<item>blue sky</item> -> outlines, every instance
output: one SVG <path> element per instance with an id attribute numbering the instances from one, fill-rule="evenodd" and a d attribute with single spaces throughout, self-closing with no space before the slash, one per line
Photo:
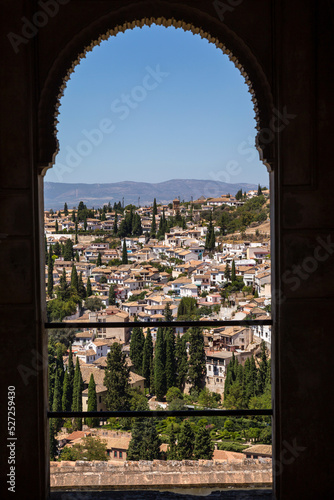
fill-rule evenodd
<path id="1" fill-rule="evenodd" d="M 222 51 L 198 35 L 171 27 L 152 26 L 129 30 L 107 40 L 87 54 L 72 74 L 61 101 L 58 129 L 59 150 L 55 165 L 46 175 L 45 181 L 73 183 L 81 182 L 90 183 L 118 182 L 126 180 L 152 182 L 159 182 L 171 179 L 207 179 L 233 183 L 238 182 L 249 182 L 268 185 L 268 174 L 255 149 L 255 119 L 251 96 L 240 72 Z"/>

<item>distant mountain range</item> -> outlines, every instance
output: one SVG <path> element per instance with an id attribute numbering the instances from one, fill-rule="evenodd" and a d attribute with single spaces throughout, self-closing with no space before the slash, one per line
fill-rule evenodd
<path id="1" fill-rule="evenodd" d="M 189 179 L 175 179 L 158 183 L 136 182 L 126 181 L 115 183 L 92 184 L 76 183 L 64 183 L 44 182 L 44 203 L 45 209 L 51 209 L 58 210 L 63 208 L 65 201 L 69 208 L 77 207 L 80 201 L 84 202 L 88 208 L 95 207 L 99 207 L 106 203 L 122 202 L 124 196 L 124 205 L 133 204 L 143 206 L 152 204 L 155 197 L 158 203 L 166 204 L 178 197 L 182 200 L 189 201 L 199 199 L 202 195 L 206 198 L 211 197 L 217 197 L 229 193 L 234 196 L 240 188 L 245 191 L 257 188 L 257 185 L 248 183 L 239 183 L 231 184 L 218 181 Z"/>

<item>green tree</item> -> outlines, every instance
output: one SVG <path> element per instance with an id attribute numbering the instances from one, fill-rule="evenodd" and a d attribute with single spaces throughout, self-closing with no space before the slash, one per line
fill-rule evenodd
<path id="1" fill-rule="evenodd" d="M 66 202 L 64 204 L 64 214 L 67 218 L 68 214 L 68 206 Z"/>
<path id="2" fill-rule="evenodd" d="M 116 209 L 115 214 L 113 226 L 113 234 L 116 236 L 118 232 L 118 223 L 117 225 L 118 219 L 117 215 L 117 211 Z"/>
<path id="3" fill-rule="evenodd" d="M 156 218 L 154 213 L 153 212 L 151 225 L 150 232 L 150 236 L 151 238 L 155 238 L 156 234 Z"/>
<path id="4" fill-rule="evenodd" d="M 212 221 L 212 212 L 210 212 L 210 216 L 209 223 L 206 236 L 205 243 L 205 249 L 211 252 L 212 251 L 214 250 L 215 246 L 215 234 L 214 227 Z"/>
<path id="5" fill-rule="evenodd" d="M 78 290 L 78 284 L 79 284 L 77 272 L 75 264 L 72 264 L 71 279 L 71 287 L 73 287 L 77 292 Z"/>
<path id="6" fill-rule="evenodd" d="M 73 388 L 72 411 L 82 411 L 82 392 L 84 386 L 80 369 L 79 358 L 76 358 L 75 372 L 74 375 Z M 82 418 L 74 418 L 74 428 L 77 430 L 82 430 Z"/>
<path id="7" fill-rule="evenodd" d="M 212 460 L 214 447 L 210 434 L 210 430 L 204 426 L 200 426 L 195 436 L 194 449 L 194 460 Z"/>
<path id="8" fill-rule="evenodd" d="M 262 190 L 260 184 L 258 185 L 257 196 L 261 196 L 262 194 Z"/>
<path id="9" fill-rule="evenodd" d="M 170 430 L 168 438 L 168 442 L 169 446 L 167 452 L 167 459 L 170 460 L 177 460 L 178 457 L 177 452 L 176 440 L 176 436 L 173 423 L 172 423 L 170 427 Z"/>
<path id="10" fill-rule="evenodd" d="M 169 302 L 167 302 L 164 309 L 164 317 L 166 322 L 170 322 L 173 321 L 173 317 Z"/>
<path id="11" fill-rule="evenodd" d="M 53 398 L 52 411 L 57 412 L 62 410 L 62 389 L 61 382 L 59 376 L 58 371 L 56 371 L 55 378 L 55 383 L 54 387 Z M 54 419 L 54 427 L 56 433 L 60 428 L 61 423 L 61 419 L 57 418 Z"/>
<path id="12" fill-rule="evenodd" d="M 231 279 L 232 283 L 236 281 L 236 275 L 235 262 L 233 258 L 232 262 L 231 273 Z"/>
<path id="13" fill-rule="evenodd" d="M 175 352 L 177 369 L 176 367 L 177 379 L 177 386 L 183 393 L 187 377 L 188 369 L 188 358 L 187 354 L 186 341 L 185 337 L 181 338 L 179 333 L 176 340 L 176 347 Z"/>
<path id="14" fill-rule="evenodd" d="M 72 211 L 71 219 L 73 223 L 74 222 L 76 221 L 76 212 L 74 208 Z"/>
<path id="15" fill-rule="evenodd" d="M 143 360 L 143 353 L 145 338 L 143 333 L 143 329 L 141 327 L 135 326 L 132 331 L 130 343 L 130 358 L 133 364 L 135 372 L 141 375 L 142 374 Z"/>
<path id="16" fill-rule="evenodd" d="M 153 204 L 152 215 L 157 215 L 157 207 L 156 198 L 154 198 Z"/>
<path id="17" fill-rule="evenodd" d="M 184 420 L 181 425 L 180 430 L 178 436 L 177 455 L 179 460 L 189 460 L 193 459 L 194 444 L 194 440 L 195 436 L 191 426 L 188 420 Z"/>
<path id="18" fill-rule="evenodd" d="M 189 362 L 188 377 L 191 384 L 191 390 L 195 389 L 199 391 L 201 390 L 204 384 L 206 370 L 205 357 L 204 342 L 204 338 L 200 328 L 191 328 L 189 331 L 190 335 L 190 339 L 189 341 L 190 345 L 189 350 Z"/>
<path id="19" fill-rule="evenodd" d="M 90 297 L 85 300 L 85 308 L 90 310 L 91 311 L 98 311 L 102 309 L 104 307 L 102 303 L 101 299 L 96 296 L 92 297 Z"/>
<path id="20" fill-rule="evenodd" d="M 128 259 L 127 252 L 126 241 L 124 238 L 123 242 L 122 253 L 122 264 L 128 264 Z"/>
<path id="21" fill-rule="evenodd" d="M 243 195 L 242 190 L 241 188 L 236 194 L 235 196 L 236 200 L 241 200 Z"/>
<path id="22" fill-rule="evenodd" d="M 65 447 L 62 451 L 59 458 L 60 461 L 107 461 L 108 457 L 107 456 L 106 442 L 95 436 L 88 436 L 83 438 L 81 443 L 77 443 L 71 447 Z"/>
<path id="23" fill-rule="evenodd" d="M 102 265 L 101 253 L 99 251 L 98 254 L 96 262 L 96 266 L 99 267 Z"/>
<path id="24" fill-rule="evenodd" d="M 82 300 L 86 298 L 86 290 L 85 286 L 83 282 L 83 275 L 82 270 L 79 275 L 78 286 L 78 294 L 80 298 Z"/>
<path id="25" fill-rule="evenodd" d="M 52 298 L 53 292 L 53 286 L 54 284 L 53 277 L 54 261 L 52 257 L 52 248 L 51 244 L 49 248 L 48 261 L 48 280 L 47 293 L 50 298 Z"/>
<path id="26" fill-rule="evenodd" d="M 170 387 L 174 387 L 176 384 L 176 369 L 177 369 L 175 357 L 175 338 L 173 330 L 174 329 L 168 328 L 165 331 L 166 358 L 165 368 L 166 378 L 166 387 L 167 391 Z"/>
<path id="27" fill-rule="evenodd" d="M 225 267 L 224 276 L 226 281 L 229 282 L 231 281 L 231 274 L 230 267 L 228 262 L 227 261 Z"/>
<path id="28" fill-rule="evenodd" d="M 130 405 L 129 384 L 129 369 L 126 363 L 126 355 L 122 351 L 121 347 L 118 343 L 113 343 L 107 357 L 107 366 L 105 370 L 104 384 L 107 389 L 107 394 L 105 399 L 105 403 L 108 410 L 112 410 L 116 411 L 121 410 L 128 410 Z"/>
<path id="29" fill-rule="evenodd" d="M 111 284 L 109 290 L 109 305 L 116 305 L 116 294 L 114 285 Z"/>
<path id="30" fill-rule="evenodd" d="M 54 255 L 56 255 L 57 259 L 61 254 L 61 247 L 58 240 L 57 242 L 56 240 L 56 242 L 53 247 L 53 251 Z"/>
<path id="31" fill-rule="evenodd" d="M 158 400 L 162 400 L 166 393 L 166 380 L 165 363 L 166 355 L 165 342 L 163 333 L 163 329 L 159 326 L 157 333 L 155 348 L 154 364 L 155 386 L 155 393 Z"/>
<path id="32" fill-rule="evenodd" d="M 155 422 L 151 419 L 136 418 L 131 431 L 132 436 L 127 453 L 127 459 L 131 461 L 146 460 L 152 461 L 160 458 L 160 440 L 156 428 Z"/>
<path id="33" fill-rule="evenodd" d="M 142 375 L 145 379 L 145 386 L 146 388 L 150 388 L 151 375 L 151 370 L 153 359 L 153 344 L 151 332 L 150 328 L 148 328 L 144 343 L 143 354 L 142 371 Z"/>
<path id="34" fill-rule="evenodd" d="M 86 296 L 87 298 L 91 296 L 92 294 L 92 289 L 91 284 L 89 276 L 87 279 Z"/>
<path id="35" fill-rule="evenodd" d="M 256 393 L 257 395 L 261 395 L 264 393 L 266 385 L 267 376 L 268 364 L 266 350 L 265 342 L 263 341 L 262 340 L 261 346 L 261 350 L 259 367 L 257 375 Z"/>
<path id="36" fill-rule="evenodd" d="M 72 398 L 71 389 L 71 384 L 69 375 L 68 371 L 65 372 L 63 388 L 62 403 L 62 410 L 65 411 L 71 411 Z"/>
<path id="37" fill-rule="evenodd" d="M 73 259 L 73 244 L 71 239 L 67 239 L 65 245 L 64 252 L 63 256 L 65 261 L 72 261 Z"/>
<path id="38" fill-rule="evenodd" d="M 87 410 L 90 411 L 97 411 L 97 401 L 96 386 L 93 374 L 93 372 L 90 377 L 90 379 L 88 387 L 88 401 Z M 90 427 L 98 427 L 99 425 L 99 419 L 95 417 L 87 417 L 85 420 L 86 424 Z"/>
<path id="39" fill-rule="evenodd" d="M 54 419 L 51 418 L 49 421 L 49 431 L 50 451 L 50 460 L 53 461 L 55 460 L 57 452 L 57 442 L 55 438 L 56 432 L 55 428 L 55 424 Z"/>

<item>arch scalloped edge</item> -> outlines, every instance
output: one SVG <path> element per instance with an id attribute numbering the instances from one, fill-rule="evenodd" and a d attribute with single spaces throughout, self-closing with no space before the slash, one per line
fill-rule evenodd
<path id="1" fill-rule="evenodd" d="M 57 155 L 59 151 L 59 142 L 57 138 L 58 129 L 57 126 L 59 122 L 58 118 L 61 101 L 69 80 L 77 65 L 85 58 L 87 53 L 92 51 L 95 47 L 100 45 L 111 37 L 137 27 L 150 26 L 153 24 L 167 28 L 171 26 L 185 31 L 189 31 L 213 44 L 223 52 L 241 73 L 248 88 L 253 104 L 257 134 L 255 140 L 255 146 L 259 154 L 259 158 L 270 173 L 272 171 L 273 159 L 264 157 L 265 145 L 260 144 L 260 108 L 251 79 L 245 69 L 236 56 L 223 43 L 206 31 L 182 20 L 177 20 L 173 17 L 168 19 L 163 17 L 152 18 L 144 17 L 142 19 L 124 23 L 108 30 L 89 43 L 75 58 L 62 79 L 62 83 L 59 88 L 54 107 L 53 122 L 53 139 L 54 149 L 51 160 L 47 162 L 40 161 L 38 168 L 44 175 L 48 169 L 53 167 Z"/>

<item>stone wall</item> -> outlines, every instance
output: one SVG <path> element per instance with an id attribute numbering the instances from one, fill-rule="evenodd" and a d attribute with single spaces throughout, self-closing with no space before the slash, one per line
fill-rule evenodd
<path id="1" fill-rule="evenodd" d="M 222 462 L 202 460 L 196 461 L 150 461 L 126 462 L 119 464 L 108 462 L 51 462 L 51 487 L 56 489 L 69 488 L 129 488 L 184 487 L 211 487 L 258 485 L 262 486 L 269 485 L 272 481 L 272 464 L 271 459 L 246 459 L 241 462 Z"/>

